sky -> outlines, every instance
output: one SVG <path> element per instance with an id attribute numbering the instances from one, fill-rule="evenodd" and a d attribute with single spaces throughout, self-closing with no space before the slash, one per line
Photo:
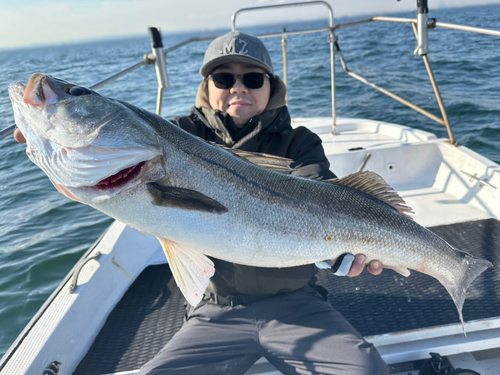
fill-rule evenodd
<path id="1" fill-rule="evenodd" d="M 162 33 L 227 28 L 231 26 L 231 15 L 240 8 L 298 2 L 286 0 L 75 0 L 71 1 L 55 0 L 0 0 L 0 48 L 7 48 L 113 37 L 147 34 L 147 28 L 151 26 L 161 27 Z M 334 10 L 335 17 L 384 14 L 409 11 L 416 9 L 416 0 L 327 0 Z M 286 18 L 297 20 L 327 18 L 326 8 L 321 6 L 283 11 L 274 11 L 267 13 L 247 13 L 238 17 L 237 26 L 245 26 L 277 22 Z M 500 0 L 428 0 L 429 8 L 445 8 L 487 4 L 500 4 Z"/>

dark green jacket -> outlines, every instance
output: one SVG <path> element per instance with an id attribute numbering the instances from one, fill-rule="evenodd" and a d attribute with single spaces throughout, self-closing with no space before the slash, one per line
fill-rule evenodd
<path id="1" fill-rule="evenodd" d="M 262 114 L 251 119 L 241 130 L 235 126 L 230 116 L 210 109 L 192 107 L 189 116 L 176 117 L 173 122 L 186 131 L 206 140 L 247 151 L 271 154 L 288 158 L 294 160 L 292 174 L 300 176 L 313 178 L 322 177 L 327 179 L 336 177 L 329 169 L 329 164 L 318 136 L 305 127 L 292 128 L 290 124 L 290 118 L 287 108 L 283 107 L 267 111 Z M 287 268 L 267 268 L 253 267 L 234 264 L 217 259 L 213 259 L 216 271 L 206 291 L 224 296 L 232 294 L 273 294 L 279 292 L 297 290 L 312 280 L 316 272 L 316 265 L 310 265 Z M 259 132 L 255 134 L 257 127 Z"/>

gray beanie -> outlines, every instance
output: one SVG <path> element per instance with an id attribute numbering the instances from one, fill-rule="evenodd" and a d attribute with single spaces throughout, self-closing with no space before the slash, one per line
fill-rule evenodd
<path id="1" fill-rule="evenodd" d="M 268 74 L 273 74 L 273 67 L 269 53 L 263 42 L 254 36 L 237 31 L 233 31 L 216 39 L 209 45 L 204 57 L 204 63 L 200 70 L 200 74 L 205 78 L 218 66 L 225 63 L 236 62 L 250 63 L 264 69 Z"/>

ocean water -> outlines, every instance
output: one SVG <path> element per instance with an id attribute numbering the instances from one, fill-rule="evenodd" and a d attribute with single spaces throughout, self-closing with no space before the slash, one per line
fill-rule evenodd
<path id="1" fill-rule="evenodd" d="M 109 217 L 87 206 L 71 201 L 57 192 L 46 177 L 25 155 L 25 147 L 9 137 L 0 142 L 0 356 L 4 354 L 24 327 L 85 251 L 113 221 Z M 437 28 L 430 31 L 430 60 L 445 103 L 457 141 L 500 164 L 500 38 Z M 91 85 L 140 61 L 144 53 L 151 52 L 146 29 L 142 37 L 20 49 L 0 50 L 0 128 L 10 126 L 14 120 L 7 89 L 8 83 L 16 81 L 26 82 L 33 73 L 42 72 L 82 85 Z M 422 59 L 412 56 L 416 43 L 410 25 L 378 22 L 338 31 L 339 43 L 349 68 L 353 71 L 438 115 L 439 111 Z M 318 35 L 292 36 L 288 38 L 289 107 L 292 116 L 331 116 L 329 47 L 326 33 Z M 367 118 L 407 125 L 432 132 L 441 137 L 448 136 L 444 127 L 346 75 L 337 60 L 337 116 Z M 194 103 L 200 77 L 198 72 L 208 41 L 185 46 L 168 55 L 167 63 L 171 87 L 164 93 L 163 114 L 167 118 L 188 113 Z M 99 90 L 103 94 L 126 101 L 155 112 L 157 87 L 155 71 L 152 66 L 146 66 Z M 430 15 L 440 21 L 494 29 L 500 24 L 500 5 L 431 11 Z M 264 39 L 271 53 L 277 74 L 282 75 L 281 39 Z M 164 46 L 169 47 L 194 35 L 186 34 L 163 34 Z M 270 31 L 280 31 L 283 25 L 250 28 L 244 31 L 259 34 Z M 288 30 L 322 26 L 327 24 L 316 22 L 286 25 Z M 413 12 L 393 16 L 415 18 Z M 230 29 L 202 34 L 224 34 Z M 339 19 L 337 24 L 353 19 Z"/>

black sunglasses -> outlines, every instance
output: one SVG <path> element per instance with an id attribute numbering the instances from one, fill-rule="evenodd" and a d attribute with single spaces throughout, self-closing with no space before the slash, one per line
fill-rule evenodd
<path id="1" fill-rule="evenodd" d="M 249 89 L 259 89 L 263 86 L 265 77 L 271 78 L 268 74 L 264 73 L 251 72 L 240 75 L 229 73 L 216 73 L 209 76 L 213 81 L 216 88 L 223 89 L 230 89 L 235 85 L 237 77 L 241 77 L 243 85 Z"/>

